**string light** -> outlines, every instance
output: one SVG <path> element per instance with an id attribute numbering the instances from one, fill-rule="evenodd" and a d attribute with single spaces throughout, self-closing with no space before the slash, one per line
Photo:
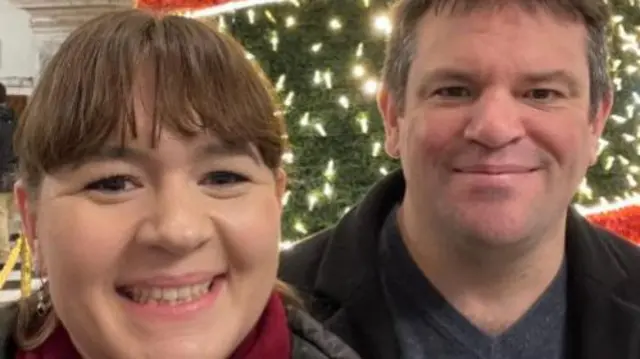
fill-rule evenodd
<path id="1" fill-rule="evenodd" d="M 278 3 L 298 3 L 290 0 L 242 0 L 240 1 L 234 1 L 223 4 L 217 5 L 213 7 L 200 10 L 186 12 L 183 16 L 195 18 L 211 17 L 244 9 Z M 255 16 L 254 10 L 250 9 L 246 14 L 250 17 Z"/>
<path id="2" fill-rule="evenodd" d="M 289 130 L 299 142 L 308 137 L 332 139 L 331 124 L 327 121 L 338 121 L 337 117 L 324 118 L 324 111 L 330 108 L 338 117 L 341 111 L 347 116 L 339 121 L 353 121 L 353 129 L 369 142 L 365 156 L 371 156 L 375 170 L 381 178 L 389 173 L 395 165 L 386 160 L 378 116 L 372 109 L 362 110 L 363 101 L 373 101 L 381 83 L 378 74 L 380 62 L 370 62 L 371 53 L 378 53 L 384 41 L 390 35 L 392 27 L 388 14 L 372 6 L 373 0 L 357 0 L 364 16 L 370 17 L 367 23 L 371 41 L 354 41 L 351 55 L 344 58 L 352 88 L 345 88 L 344 74 L 334 67 L 325 66 L 317 59 L 329 56 L 335 43 L 329 37 L 346 37 L 350 24 L 345 18 L 331 14 L 324 21 L 325 34 L 303 34 L 309 38 L 300 49 L 289 48 L 285 37 L 298 30 L 301 21 L 297 15 L 315 3 L 295 0 L 239 1 L 226 8 L 218 7 L 217 12 L 196 11 L 189 16 L 208 16 L 223 14 L 217 18 L 221 28 L 242 17 L 255 26 L 262 26 L 271 52 L 278 55 L 287 50 L 286 56 L 306 56 L 310 57 L 307 75 L 281 73 L 272 74 L 275 87 L 284 103 L 284 113 L 288 116 Z M 625 95 L 625 105 L 616 107 L 607 124 L 610 134 L 599 142 L 600 161 L 598 171 L 615 175 L 618 192 L 613 195 L 604 196 L 596 191 L 599 187 L 590 181 L 603 181 L 603 175 L 585 178 L 578 188 L 576 208 L 585 216 L 615 210 L 622 207 L 640 205 L 640 162 L 640 88 L 633 87 L 640 85 L 640 27 L 630 27 L 622 14 L 617 14 L 611 18 L 612 35 L 615 39 L 617 59 L 611 61 L 614 90 Z M 284 225 L 289 230 L 283 246 L 288 247 L 287 239 L 295 239 L 305 236 L 318 229 L 313 222 L 316 213 L 322 212 L 324 206 L 331 205 L 336 220 L 345 213 L 345 206 L 335 207 L 336 200 L 341 204 L 340 188 L 349 181 L 350 161 L 360 161 L 359 157 L 346 154 L 344 158 L 333 158 L 329 155 L 313 170 L 307 163 L 302 177 L 296 178 L 301 160 L 294 141 L 292 151 L 285 154 L 283 160 L 292 173 L 292 177 L 305 191 L 295 190 L 286 193 L 283 202 L 289 209 L 289 222 Z M 299 81 L 301 75 L 306 78 L 314 89 L 325 90 L 330 96 L 322 109 L 312 108 L 301 111 L 310 95 L 295 88 L 295 81 Z M 273 7 L 245 9 L 253 4 L 282 3 Z M 255 59 L 260 63 L 262 55 L 272 56 L 271 54 L 255 53 Z M 236 33 L 244 43 L 255 39 L 243 39 L 241 34 Z M 628 0 L 630 4 L 637 4 L 637 0 Z M 294 6 L 279 6 L 287 2 Z M 342 5 L 335 5 L 338 12 Z M 371 184 L 378 179 L 371 178 Z"/>

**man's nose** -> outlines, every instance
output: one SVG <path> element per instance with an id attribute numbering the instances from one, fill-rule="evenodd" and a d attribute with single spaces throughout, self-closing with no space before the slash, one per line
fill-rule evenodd
<path id="1" fill-rule="evenodd" d="M 193 251 L 201 247 L 214 237 L 214 225 L 210 209 L 207 205 L 207 198 L 196 185 L 181 183 L 174 183 L 166 185 L 155 193 L 155 201 L 151 202 L 155 205 L 151 210 L 152 215 L 139 234 L 140 240 L 146 244 L 174 254 L 181 254 Z"/>
<path id="2" fill-rule="evenodd" d="M 488 91 L 478 98 L 472 106 L 470 117 L 464 131 L 464 137 L 468 140 L 487 148 L 494 149 L 501 148 L 509 144 L 516 142 L 525 135 L 525 129 L 523 126 L 520 110 L 521 103 L 509 91 L 503 90 Z"/>

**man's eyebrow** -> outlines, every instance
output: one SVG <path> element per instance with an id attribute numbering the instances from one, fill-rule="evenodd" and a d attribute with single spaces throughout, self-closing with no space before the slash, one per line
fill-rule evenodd
<path id="1" fill-rule="evenodd" d="M 424 84 L 437 81 L 448 80 L 471 81 L 478 77 L 471 72 L 452 68 L 439 68 L 431 71 L 426 72 L 421 78 L 420 84 Z"/>
<path id="2" fill-rule="evenodd" d="M 417 93 L 419 97 L 425 97 L 433 84 L 440 82 L 450 82 L 469 83 L 473 83 L 478 81 L 477 75 L 475 75 L 471 72 L 453 68 L 445 68 L 439 68 L 426 72 L 420 77 L 417 89 Z"/>
<path id="3" fill-rule="evenodd" d="M 525 82 L 529 84 L 550 83 L 554 82 L 561 83 L 568 87 L 569 91 L 573 94 L 579 92 L 580 86 L 578 81 L 574 75 L 564 70 L 552 70 L 550 71 L 534 72 L 525 74 L 523 77 Z"/>

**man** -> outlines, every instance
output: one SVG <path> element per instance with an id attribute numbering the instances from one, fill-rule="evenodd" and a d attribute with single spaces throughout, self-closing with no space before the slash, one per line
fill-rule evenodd
<path id="1" fill-rule="evenodd" d="M 385 152 L 400 160 L 402 169 L 376 184 L 361 203 L 334 226 L 284 253 L 280 276 L 310 297 L 309 306 L 313 314 L 367 359 L 424 358 L 528 359 L 538 358 L 623 359 L 640 358 L 640 252 L 632 244 L 595 227 L 570 208 L 571 199 L 590 165 L 595 164 L 599 140 L 614 101 L 606 70 L 605 27 L 609 17 L 603 0 L 548 1 L 398 0 L 393 13 L 394 30 L 390 38 L 378 102 L 386 133 Z"/>
<path id="2" fill-rule="evenodd" d="M 14 130 L 16 123 L 16 116 L 14 112 L 7 104 L 7 91 L 4 85 L 0 82 L 0 263 L 4 263 L 7 259 L 11 248 L 10 239 L 10 228 L 12 213 L 13 200 L 12 198 L 15 158 L 12 146 L 12 139 Z"/>

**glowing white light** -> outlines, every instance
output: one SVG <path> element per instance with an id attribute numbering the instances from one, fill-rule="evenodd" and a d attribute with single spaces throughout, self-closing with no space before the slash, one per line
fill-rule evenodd
<path id="1" fill-rule="evenodd" d="M 204 9 L 185 13 L 185 16 L 195 18 L 215 16 L 243 9 L 277 3 L 294 3 L 290 0 L 238 0 Z"/>
<path id="2" fill-rule="evenodd" d="M 384 15 L 379 15 L 374 17 L 374 20 L 373 25 L 376 31 L 380 32 L 386 35 L 390 34 L 392 30 L 392 26 L 391 21 L 388 16 Z"/>
<path id="3" fill-rule="evenodd" d="M 290 241 L 281 241 L 279 246 L 281 251 L 286 251 L 291 249 L 295 246 L 296 242 Z"/>

